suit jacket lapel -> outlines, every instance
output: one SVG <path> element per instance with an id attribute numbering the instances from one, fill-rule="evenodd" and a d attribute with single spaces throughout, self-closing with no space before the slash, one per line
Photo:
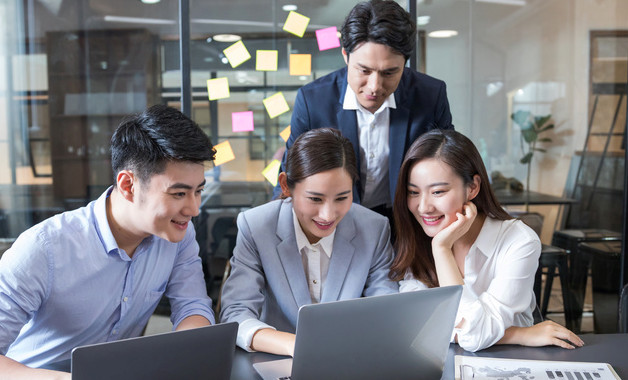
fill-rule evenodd
<path id="1" fill-rule="evenodd" d="M 346 73 L 346 68 L 345 70 L 345 74 L 338 88 L 340 95 L 337 107 L 336 120 L 337 118 L 337 127 L 341 132 L 343 136 L 349 139 L 353 146 L 358 170 L 358 175 L 360 175 L 360 159 L 358 129 L 356 111 L 354 110 L 347 110 L 343 109 L 344 98 L 346 91 L 347 84 Z M 360 194 L 359 190 L 361 187 L 360 181 L 357 181 L 353 188 L 354 198 L 354 202 L 360 203 Z"/>
<path id="2" fill-rule="evenodd" d="M 338 300 L 342 287 L 349 272 L 349 268 L 355 252 L 355 248 L 351 241 L 355 236 L 356 230 L 354 220 L 347 214 L 337 228 L 334 240 L 333 249 L 328 272 L 322 295 L 321 302 L 328 302 Z"/>
<path id="3" fill-rule="evenodd" d="M 300 253 L 298 251 L 294 230 L 292 208 L 291 202 L 283 202 L 279 215 L 277 226 L 277 235 L 281 240 L 277 247 L 277 251 L 293 296 L 298 307 L 307 304 L 311 304 L 311 299 Z"/>

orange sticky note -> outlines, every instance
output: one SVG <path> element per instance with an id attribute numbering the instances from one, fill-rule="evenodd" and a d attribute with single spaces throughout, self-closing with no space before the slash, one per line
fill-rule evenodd
<path id="1" fill-rule="evenodd" d="M 276 117 L 290 110 L 286 100 L 282 92 L 279 92 L 263 100 L 263 103 L 271 119 Z"/>
<path id="2" fill-rule="evenodd" d="M 220 99 L 226 98 L 230 97 L 230 93 L 229 89 L 228 78 L 224 77 L 220 78 L 211 79 L 207 80 L 207 86 L 209 99 L 210 101 Z"/>
<path id="3" fill-rule="evenodd" d="M 280 132 L 280 135 L 283 140 L 287 142 L 290 136 L 291 131 L 291 127 L 290 125 Z"/>
<path id="4" fill-rule="evenodd" d="M 284 24 L 283 29 L 284 30 L 295 35 L 299 37 L 303 37 L 310 20 L 311 19 L 294 11 L 290 11 Z"/>
<path id="5" fill-rule="evenodd" d="M 240 40 L 223 50 L 223 52 L 229 61 L 232 67 L 235 68 L 252 57 L 246 48 L 242 40 Z"/>
<path id="6" fill-rule="evenodd" d="M 303 75 L 307 76 L 311 75 L 311 61 L 312 57 L 311 54 L 291 54 L 289 64 L 289 74 L 293 76 L 299 76 Z"/>
<path id="7" fill-rule="evenodd" d="M 276 186 L 278 181 L 278 177 L 281 163 L 279 162 L 281 161 L 275 159 L 275 160 L 271 161 L 269 165 L 262 171 L 262 175 L 274 186 Z"/>
<path id="8" fill-rule="evenodd" d="M 214 146 L 216 153 L 214 163 L 215 166 L 218 166 L 235 159 L 234 153 L 228 140 Z"/>
<path id="9" fill-rule="evenodd" d="M 278 63 L 278 50 L 256 50 L 256 71 L 277 71 Z"/>

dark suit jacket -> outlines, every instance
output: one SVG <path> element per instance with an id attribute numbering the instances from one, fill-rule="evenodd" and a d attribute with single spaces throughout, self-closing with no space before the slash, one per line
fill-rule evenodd
<path id="1" fill-rule="evenodd" d="M 434 128 L 453 129 L 452 120 L 444 82 L 405 67 L 401 80 L 394 94 L 397 108 L 390 110 L 389 156 L 389 184 L 391 203 L 394 198 L 398 174 L 405 153 L 414 140 L 427 131 Z M 295 102 L 291 122 L 291 135 L 286 145 L 288 150 L 299 135 L 311 129 L 326 127 L 338 128 L 352 143 L 358 162 L 358 170 L 360 170 L 360 162 L 357 119 L 355 110 L 344 110 L 343 105 L 347 82 L 347 68 L 346 67 L 318 79 L 299 89 Z M 360 181 L 354 187 L 354 202 L 360 203 Z M 278 185 L 274 191 L 275 198 L 281 193 Z M 286 153 L 282 161 L 282 171 L 285 163 Z"/>

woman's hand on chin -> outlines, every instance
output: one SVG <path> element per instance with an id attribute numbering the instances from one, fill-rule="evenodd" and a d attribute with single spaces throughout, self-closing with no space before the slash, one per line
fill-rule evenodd
<path id="1" fill-rule="evenodd" d="M 456 213 L 457 219 L 452 223 L 436 234 L 432 240 L 432 247 L 444 247 L 451 249 L 456 241 L 462 237 L 468 232 L 477 216 L 477 208 L 473 202 L 466 202 L 463 206 L 462 213 Z"/>

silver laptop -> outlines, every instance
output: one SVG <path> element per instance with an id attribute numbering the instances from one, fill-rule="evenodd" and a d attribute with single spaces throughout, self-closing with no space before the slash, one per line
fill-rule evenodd
<path id="1" fill-rule="evenodd" d="M 229 380 L 233 361 L 238 324 L 233 322 L 194 329 L 160 334 L 78 347 L 72 351 L 71 368 L 72 380 L 135 380 L 139 379 L 164 380 L 178 379 L 178 380 L 211 378 L 217 380 Z"/>
<path id="2" fill-rule="evenodd" d="M 298 315 L 294 358 L 255 363 L 254 368 L 264 380 L 290 379 L 294 380 L 325 379 L 361 380 L 368 379 L 440 379 L 448 352 L 449 344 L 462 291 L 462 286 L 452 286 L 404 293 L 301 306 Z"/>

